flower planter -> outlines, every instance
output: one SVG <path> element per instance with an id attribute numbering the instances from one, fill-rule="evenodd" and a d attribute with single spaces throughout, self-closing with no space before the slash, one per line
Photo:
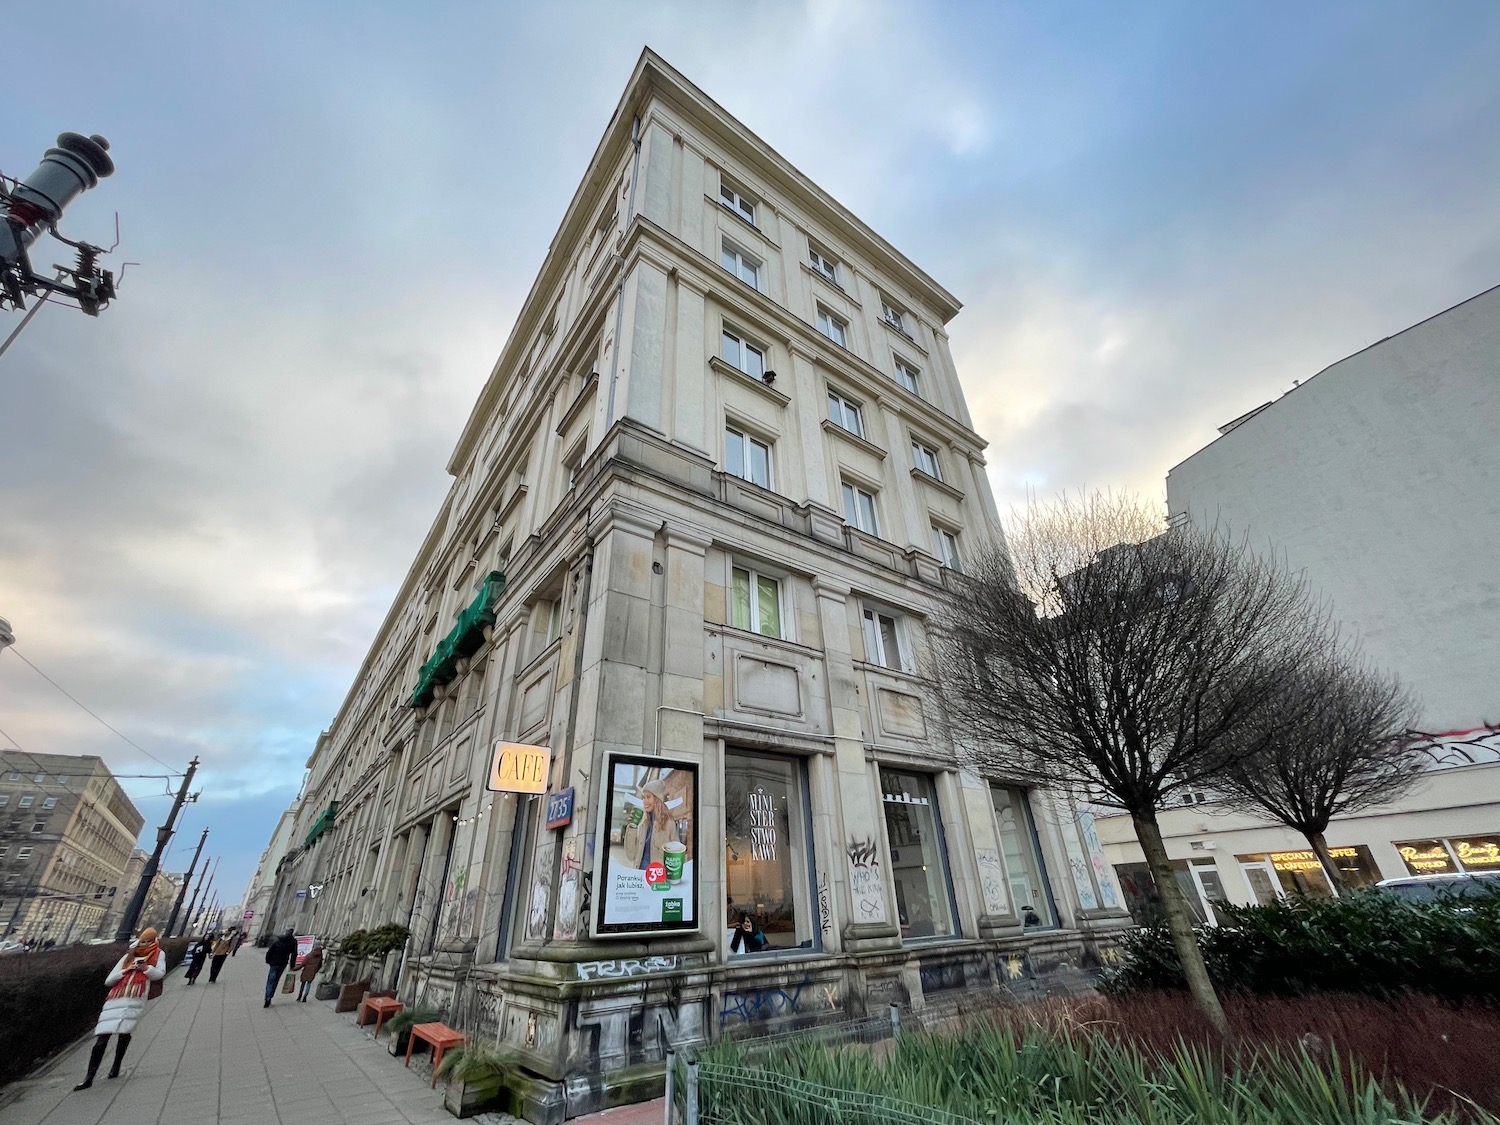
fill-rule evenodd
<path id="1" fill-rule="evenodd" d="M 335 999 L 339 996 L 342 986 L 333 980 L 324 980 L 316 985 L 314 992 L 315 1000 L 326 1001 Z"/>
<path id="2" fill-rule="evenodd" d="M 345 1013 L 355 1011 L 359 1006 L 370 985 L 368 979 L 354 983 L 346 984 L 339 990 L 337 1002 L 334 1009 L 336 1013 Z"/>
<path id="3" fill-rule="evenodd" d="M 505 1112 L 508 1108 L 508 1092 L 501 1075 L 497 1074 L 482 1080 L 465 1082 L 450 1081 L 445 1089 L 444 1107 L 456 1117 L 465 1118 L 486 1111 Z"/>

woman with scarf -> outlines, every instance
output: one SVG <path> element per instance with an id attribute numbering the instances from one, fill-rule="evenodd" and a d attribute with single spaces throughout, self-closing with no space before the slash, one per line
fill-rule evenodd
<path id="1" fill-rule="evenodd" d="M 166 971 L 164 954 L 157 940 L 157 929 L 148 927 L 106 977 L 109 990 L 95 1032 L 96 1040 L 91 1053 L 86 1079 L 73 1088 L 79 1091 L 90 1087 L 102 1061 L 111 1034 L 116 1036 L 115 1059 L 107 1077 L 117 1078 L 135 1027 L 144 1011 L 151 992 L 151 985 L 164 977 Z"/>

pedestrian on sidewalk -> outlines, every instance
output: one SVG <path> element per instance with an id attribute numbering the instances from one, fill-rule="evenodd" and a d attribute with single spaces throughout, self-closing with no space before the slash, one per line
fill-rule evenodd
<path id="1" fill-rule="evenodd" d="M 188 965 L 186 972 L 186 983 L 190 986 L 195 984 L 209 955 L 211 944 L 211 936 L 205 935 L 193 944 L 190 948 L 187 955 Z"/>
<path id="2" fill-rule="evenodd" d="M 233 942 L 230 936 L 226 934 L 213 942 L 210 953 L 210 974 L 209 983 L 216 982 L 226 960 L 233 950 Z"/>
<path id="3" fill-rule="evenodd" d="M 293 930 L 289 928 L 271 943 L 266 955 L 266 963 L 269 967 L 263 1007 L 269 1008 L 277 986 L 289 963 L 295 958 L 297 945 Z"/>
<path id="4" fill-rule="evenodd" d="M 85 1080 L 74 1087 L 75 1091 L 90 1088 L 101 1063 L 111 1034 L 116 1036 L 115 1057 L 107 1078 L 117 1078 L 136 1025 L 153 993 L 153 986 L 165 976 L 165 959 L 154 928 L 148 927 L 106 977 L 106 984 L 110 987 L 95 1032 L 96 1040 L 91 1053 Z"/>
<path id="5" fill-rule="evenodd" d="M 297 997 L 298 1002 L 306 1002 L 307 996 L 318 973 L 321 969 L 324 959 L 324 950 L 320 943 L 315 943 L 304 959 L 299 974 L 300 985 Z"/>
<path id="6" fill-rule="evenodd" d="M 232 947 L 231 956 L 236 956 L 239 949 L 245 938 L 245 932 L 242 928 L 234 932 L 233 949 Z"/>

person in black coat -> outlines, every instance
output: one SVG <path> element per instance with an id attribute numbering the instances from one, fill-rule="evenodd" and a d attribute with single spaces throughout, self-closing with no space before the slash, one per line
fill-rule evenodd
<path id="1" fill-rule="evenodd" d="M 187 955 L 188 963 L 186 974 L 186 981 L 188 985 L 194 984 L 209 956 L 212 943 L 212 935 L 205 935 L 190 947 Z"/>
<path id="2" fill-rule="evenodd" d="M 288 929 L 273 941 L 267 951 L 265 960 L 269 968 L 263 1007 L 269 1007 L 281 977 L 289 964 L 296 957 L 297 943 L 292 929 Z"/>

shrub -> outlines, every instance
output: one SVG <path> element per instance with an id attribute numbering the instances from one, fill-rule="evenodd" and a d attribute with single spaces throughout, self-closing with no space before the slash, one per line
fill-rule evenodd
<path id="1" fill-rule="evenodd" d="M 493 1078 L 501 1076 L 520 1062 L 518 1053 L 487 1042 L 464 1044 L 447 1050 L 437 1071 L 437 1077 L 467 1083 L 481 1083 Z"/>
<path id="2" fill-rule="evenodd" d="M 433 1008 L 415 1008 L 402 1010 L 385 1021 L 384 1026 L 397 1036 L 407 1031 L 413 1026 L 417 1024 L 443 1021 L 446 1014 L 444 1010 Z"/>
<path id="3" fill-rule="evenodd" d="M 1212 980 L 1223 990 L 1293 996 L 1328 991 L 1391 997 L 1409 991 L 1427 993 L 1456 1002 L 1475 999 L 1500 1000 L 1500 892 L 1464 900 L 1462 909 L 1449 904 L 1411 902 L 1376 890 L 1332 899 L 1291 898 L 1264 906 L 1215 905 L 1221 925 L 1199 927 L 1198 936 Z M 1102 989 L 1113 996 L 1148 989 L 1182 989 L 1186 986 L 1165 928 L 1144 928 L 1127 935 L 1122 944 L 1125 963 L 1105 973 Z"/>
<path id="4" fill-rule="evenodd" d="M 351 932 L 338 943 L 336 953 L 355 960 L 382 955 L 402 947 L 410 935 L 409 928 L 395 923 L 388 923 L 372 931 L 360 929 Z"/>

